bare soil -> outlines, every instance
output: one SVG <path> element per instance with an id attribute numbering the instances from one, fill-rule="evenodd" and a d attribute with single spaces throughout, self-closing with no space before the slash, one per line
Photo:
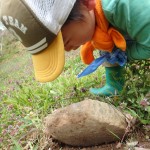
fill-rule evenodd
<path id="1" fill-rule="evenodd" d="M 127 140 L 127 142 L 126 140 L 124 144 L 120 144 L 122 145 L 118 147 L 119 143 L 119 141 L 115 143 L 108 144 L 98 145 L 100 146 L 86 147 L 74 147 L 63 144 L 56 141 L 52 139 L 50 139 L 49 144 L 47 146 L 47 150 L 50 148 L 52 149 L 50 150 L 61 150 L 59 149 L 64 150 L 115 150 L 122 149 L 120 150 L 126 149 L 124 150 L 129 150 L 129 148 L 126 143 L 130 141 Z M 139 143 L 138 144 L 134 146 L 137 147 L 148 149 L 150 150 L 150 141 L 146 141 L 144 136 L 140 135 L 143 134 L 139 132 L 137 135 L 136 139 L 133 140 Z M 133 142 L 132 140 L 131 142 Z"/>
<path id="2" fill-rule="evenodd" d="M 141 150 L 150 150 L 150 140 L 146 139 L 146 135 L 149 136 L 150 136 L 150 132 L 144 133 L 146 132 L 142 130 L 138 131 L 135 131 L 127 135 L 126 139 L 122 142 L 124 143 L 120 143 L 120 141 L 118 141 L 114 143 L 109 143 L 111 144 L 106 143 L 102 145 L 93 146 L 89 147 L 75 147 L 64 144 L 56 140 L 55 140 L 51 137 L 46 137 L 43 133 L 42 131 L 38 131 L 37 129 L 31 129 L 31 131 L 26 134 L 19 142 L 21 143 L 23 142 L 24 144 L 22 145 L 24 150 L 28 150 L 29 148 L 27 143 L 29 143 L 29 141 L 34 144 L 38 145 L 38 150 L 119 150 L 134 150 L 135 146 L 137 148 L 144 148 Z M 129 147 L 128 144 L 133 145 Z M 134 144 L 135 143 L 137 144 Z"/>

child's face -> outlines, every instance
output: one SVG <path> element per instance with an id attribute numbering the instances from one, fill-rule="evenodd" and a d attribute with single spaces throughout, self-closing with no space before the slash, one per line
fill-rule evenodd
<path id="1" fill-rule="evenodd" d="M 92 39 L 95 29 L 95 19 L 94 12 L 92 11 L 90 11 L 84 7 L 82 13 L 84 17 L 82 20 L 76 21 L 71 21 L 67 24 L 62 27 L 62 34 L 64 42 L 64 46 L 66 51 L 74 50 L 76 49 L 88 41 L 90 41 Z"/>

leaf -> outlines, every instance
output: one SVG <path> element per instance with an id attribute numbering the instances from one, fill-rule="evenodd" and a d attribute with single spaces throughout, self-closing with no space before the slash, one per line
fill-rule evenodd
<path id="1" fill-rule="evenodd" d="M 128 112 L 134 117 L 139 117 L 135 111 L 129 108 L 126 109 L 128 109 L 127 112 Z"/>
<path id="2" fill-rule="evenodd" d="M 147 112 L 149 112 L 150 114 L 150 106 L 147 106 L 146 108 Z"/>
<path id="3" fill-rule="evenodd" d="M 22 149 L 18 142 L 11 136 L 10 136 L 12 140 L 12 141 L 16 147 L 15 149 L 18 150 L 22 150 Z"/>
<path id="4" fill-rule="evenodd" d="M 50 93 L 52 94 L 56 94 L 58 93 L 52 90 L 50 90 Z"/>
<path id="5" fill-rule="evenodd" d="M 149 120 L 146 120 L 142 119 L 140 120 L 142 124 L 149 124 L 150 122 Z"/>

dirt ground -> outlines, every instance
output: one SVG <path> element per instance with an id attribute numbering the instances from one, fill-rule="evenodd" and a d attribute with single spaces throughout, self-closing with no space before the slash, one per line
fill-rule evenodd
<path id="1" fill-rule="evenodd" d="M 124 150 L 129 150 L 130 147 L 127 146 L 127 144 L 122 144 L 121 147 L 117 148 L 118 144 L 119 146 L 119 141 L 115 143 L 109 144 L 104 144 L 99 146 L 87 147 L 74 147 L 68 146 L 64 144 L 59 143 L 51 139 L 50 138 L 49 146 L 47 145 L 48 146 L 46 150 L 50 149 L 53 150 L 61 150 L 59 149 L 64 150 L 115 150 L 122 149 L 120 150 L 126 149 Z M 148 149 L 150 150 L 150 141 L 145 141 L 144 137 L 142 138 L 142 137 L 137 140 L 135 141 L 139 143 L 136 145 L 134 146 L 137 147 Z M 140 134 L 139 136 L 141 136 Z"/>
<path id="2" fill-rule="evenodd" d="M 150 150 L 150 139 L 148 140 L 147 138 L 147 141 L 145 135 L 150 136 L 150 133 L 145 134 L 145 132 L 143 131 L 135 131 L 132 133 L 128 134 L 126 138 L 121 145 L 119 140 L 114 143 L 106 144 L 96 146 L 86 147 L 74 147 L 67 145 L 66 145 L 55 140 L 51 137 L 49 138 L 44 136 L 42 132 L 43 131 L 37 131 L 37 129 L 33 130 L 33 128 L 30 133 L 31 134 L 27 133 L 27 135 L 19 142 L 24 141 L 29 142 L 29 141 L 33 143 L 38 145 L 38 150 L 134 150 L 135 146 L 137 148 L 144 148 L 140 150 Z M 25 144 L 23 149 L 25 150 L 29 150 L 29 145 L 24 143 Z M 131 146 L 128 145 L 130 144 Z"/>

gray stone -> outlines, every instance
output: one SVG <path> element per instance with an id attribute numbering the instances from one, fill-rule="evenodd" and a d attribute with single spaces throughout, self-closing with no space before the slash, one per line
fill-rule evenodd
<path id="1" fill-rule="evenodd" d="M 104 143 L 109 143 L 118 140 L 118 138 L 122 138 L 123 135 L 127 126 L 126 120 L 124 115 L 114 107 L 113 106 L 106 103 L 95 100 L 85 100 L 80 102 L 72 104 L 64 108 L 58 109 L 56 110 L 51 114 L 46 117 L 44 125 L 45 127 L 44 131 L 46 135 L 50 135 L 55 139 L 63 143 L 74 146 L 91 146 L 98 145 Z"/>

